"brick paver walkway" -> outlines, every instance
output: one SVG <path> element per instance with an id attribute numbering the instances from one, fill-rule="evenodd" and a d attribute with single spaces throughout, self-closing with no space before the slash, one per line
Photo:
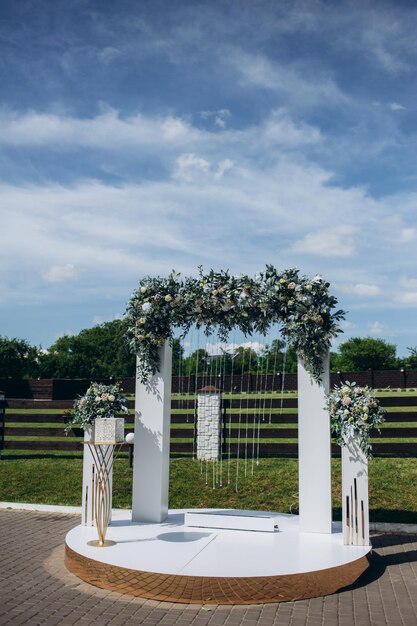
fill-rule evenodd
<path id="1" fill-rule="evenodd" d="M 331 596 L 289 603 L 248 606 L 192 606 L 143 600 L 101 590 L 84 583 L 68 572 L 63 565 L 63 545 L 66 532 L 80 521 L 77 516 L 12 510 L 0 510 L 0 623 L 15 626 L 22 624 L 36 625 L 41 624 L 67 626 L 74 624 L 168 626 L 218 626 L 222 625 L 265 626 L 279 625 L 286 626 L 352 626 L 417 626 L 417 536 L 397 535 L 380 535 L 373 538 L 374 551 L 372 569 L 352 588 Z"/>

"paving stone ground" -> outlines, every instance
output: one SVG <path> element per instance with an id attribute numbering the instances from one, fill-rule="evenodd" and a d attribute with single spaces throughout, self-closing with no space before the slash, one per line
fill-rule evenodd
<path id="1" fill-rule="evenodd" d="M 208 626 L 340 626 L 417 626 L 417 535 L 378 535 L 373 537 L 372 566 L 353 587 L 328 597 L 288 603 L 230 607 L 220 606 L 193 606 L 144 600 L 98 589 L 83 582 L 68 572 L 63 565 L 65 536 L 68 530 L 79 523 L 79 516 L 26 511 L 0 510 L 0 625 L 17 626 L 23 624 L 69 626 L 75 624 L 85 625 Z"/>

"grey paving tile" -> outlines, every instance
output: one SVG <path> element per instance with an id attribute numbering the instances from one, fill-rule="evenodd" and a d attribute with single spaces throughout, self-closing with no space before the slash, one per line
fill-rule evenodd
<path id="1" fill-rule="evenodd" d="M 78 523 L 78 516 L 22 511 L 1 510 L 0 515 L 0 625 L 17 626 L 21 624 L 70 626 L 74 624 L 117 625 L 170 626 L 383 626 L 417 626 L 417 536 L 391 535 L 378 535 L 373 538 L 374 550 L 371 567 L 355 585 L 331 596 L 290 603 L 249 606 L 191 606 L 130 597 L 96 588 L 79 580 L 65 569 L 63 562 L 63 545 L 66 532 Z"/>

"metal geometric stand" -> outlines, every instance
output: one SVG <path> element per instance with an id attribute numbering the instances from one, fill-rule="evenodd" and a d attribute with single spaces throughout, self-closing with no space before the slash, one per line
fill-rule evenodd
<path id="1" fill-rule="evenodd" d="M 360 447 L 358 440 L 353 436 L 342 449 L 342 508 L 344 545 L 369 546 L 369 513 L 368 490 L 368 460 Z"/>
<path id="2" fill-rule="evenodd" d="M 93 500 L 92 506 L 94 515 L 94 519 L 98 534 L 98 540 L 89 541 L 88 545 L 96 547 L 106 547 L 114 545 L 116 542 L 105 539 L 111 516 L 112 492 L 112 482 L 111 477 L 114 459 L 114 450 L 117 445 L 111 444 L 103 444 L 86 443 L 94 460 L 94 464 L 96 469 L 96 473 L 92 496 Z"/>

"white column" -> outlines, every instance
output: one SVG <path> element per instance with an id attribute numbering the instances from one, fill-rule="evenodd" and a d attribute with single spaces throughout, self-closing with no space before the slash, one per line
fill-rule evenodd
<path id="1" fill-rule="evenodd" d="M 342 446 L 342 503 L 343 529 L 344 543 L 354 545 L 369 545 L 369 514 L 368 491 L 368 461 L 355 438 L 350 438 L 347 446 Z"/>
<path id="2" fill-rule="evenodd" d="M 169 477 L 170 428 L 171 396 L 172 356 L 172 347 L 166 342 L 159 352 L 160 358 L 160 369 L 146 385 L 136 378 L 135 421 L 132 506 L 132 521 L 161 523 L 168 515 Z"/>
<path id="3" fill-rule="evenodd" d="M 325 396 L 328 392 L 330 384 L 329 363 L 329 353 L 323 357 L 323 372 L 320 383 L 315 382 L 299 360 L 298 365 L 298 418 L 299 466 L 299 493 L 300 527 L 301 532 L 332 533 L 331 468 L 331 443 L 329 414 L 325 407 Z"/>
<path id="4" fill-rule="evenodd" d="M 84 430 L 83 474 L 82 495 L 82 517 L 81 521 L 82 525 L 91 526 L 95 526 L 94 511 L 96 482 L 97 480 L 97 470 L 93 456 L 87 443 L 94 444 L 94 425 L 88 425 Z M 112 492 L 113 466 L 109 471 L 110 493 L 110 512 L 112 509 Z M 110 519 L 111 521 L 111 512 Z"/>

